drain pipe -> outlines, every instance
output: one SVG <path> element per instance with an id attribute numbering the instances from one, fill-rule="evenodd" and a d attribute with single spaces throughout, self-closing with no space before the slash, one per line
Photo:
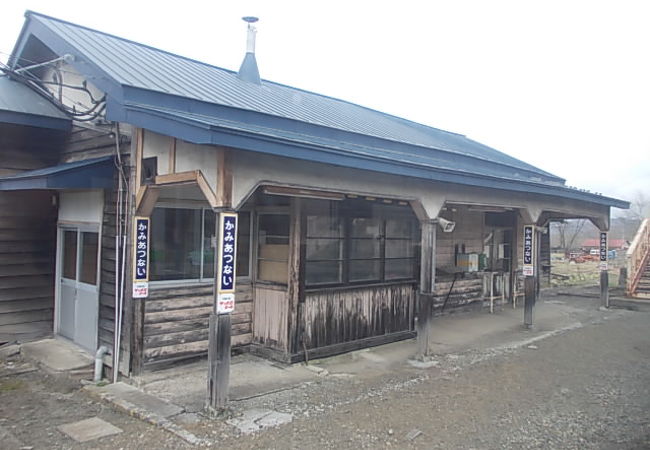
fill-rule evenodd
<path id="1" fill-rule="evenodd" d="M 102 344 L 98 349 L 95 355 L 94 378 L 94 382 L 97 383 L 102 380 L 103 362 L 103 358 L 109 351 L 108 347 Z"/>

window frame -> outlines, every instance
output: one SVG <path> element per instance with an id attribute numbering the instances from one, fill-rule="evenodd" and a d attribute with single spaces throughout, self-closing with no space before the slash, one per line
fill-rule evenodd
<path id="1" fill-rule="evenodd" d="M 286 206 L 263 206 L 255 208 L 254 215 L 251 211 L 251 223 L 252 227 L 251 240 L 251 257 L 249 261 L 249 274 L 256 284 L 263 285 L 287 288 L 289 280 L 289 266 L 291 247 L 292 232 L 291 227 L 291 222 L 292 212 L 290 208 Z M 286 262 L 287 282 L 283 283 L 267 280 L 259 279 L 259 222 L 261 217 L 266 215 L 286 215 L 289 219 L 289 227 L 287 236 L 289 249 Z"/>
<path id="2" fill-rule="evenodd" d="M 331 259 L 307 259 L 307 243 L 310 238 L 307 234 L 307 217 L 311 215 L 322 215 L 314 209 L 307 208 L 303 211 L 302 224 L 302 244 L 306 250 L 301 252 L 301 267 L 303 274 L 305 292 L 312 292 L 326 289 L 398 284 L 415 283 L 419 274 L 420 230 L 419 222 L 412 212 L 384 209 L 380 214 L 369 217 L 352 213 L 349 209 L 343 208 L 338 209 L 337 216 L 342 223 L 343 235 L 340 239 L 343 247 L 341 263 L 342 267 L 341 282 L 307 283 L 307 263 L 312 262 L 339 261 Z M 355 261 L 379 261 L 379 278 L 373 279 L 350 281 L 350 266 Z M 354 218 L 370 218 L 379 220 L 379 238 L 353 238 L 351 230 Z M 351 242 L 355 239 L 379 239 L 379 256 L 370 258 L 350 258 Z M 408 260 L 412 261 L 413 270 L 411 276 L 406 277 L 386 278 L 386 261 L 391 260 Z M 404 220 L 411 223 L 411 238 L 386 238 L 386 228 L 387 220 Z M 386 257 L 386 240 L 406 240 L 413 248 L 412 257 Z M 319 237 L 310 237 L 315 240 Z"/>
<path id="3" fill-rule="evenodd" d="M 176 279 L 174 280 L 153 280 L 149 282 L 150 286 L 155 287 L 171 287 L 195 284 L 202 284 L 207 285 L 214 284 L 214 274 L 212 277 Z M 176 209 L 188 209 L 195 210 L 202 209 L 201 220 L 201 228 L 202 242 L 205 235 L 205 210 L 212 210 L 211 207 L 200 204 L 188 204 L 180 205 L 168 202 L 160 202 L 155 205 L 155 208 Z M 253 249 L 253 225 L 254 215 L 252 210 L 244 209 L 241 212 L 250 214 L 249 244 L 248 266 L 249 274 L 246 276 L 235 275 L 237 280 L 247 281 L 252 279 L 253 275 L 252 273 Z M 204 259 L 203 246 L 201 248 L 201 266 L 200 273 L 203 274 Z M 216 269 L 216 259 L 215 261 L 215 271 Z"/>

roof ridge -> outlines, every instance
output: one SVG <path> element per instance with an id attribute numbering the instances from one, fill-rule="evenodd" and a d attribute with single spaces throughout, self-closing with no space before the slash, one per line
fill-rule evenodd
<path id="1" fill-rule="evenodd" d="M 211 68 L 221 70 L 236 76 L 237 71 L 229 69 L 175 53 L 156 47 L 119 36 L 89 27 L 30 10 L 26 10 L 25 17 L 34 16 L 41 17 L 58 22 L 113 38 L 128 43 L 179 58 Z M 349 101 L 342 98 L 336 97 L 270 80 L 262 78 L 262 82 L 272 84 L 280 87 L 313 95 L 347 104 L 380 114 L 392 119 L 411 125 L 415 125 L 444 133 L 461 137 L 466 137 L 464 134 L 438 128 L 431 125 L 425 124 L 374 108 Z"/>
<path id="2" fill-rule="evenodd" d="M 156 47 L 119 36 L 106 32 L 82 25 L 30 10 L 25 11 L 25 17 L 35 16 L 40 17 L 89 31 L 113 38 L 125 42 L 149 49 L 175 57 L 213 68 L 225 71 L 234 74 L 238 73 L 236 71 L 208 63 L 192 58 L 175 53 Z"/>

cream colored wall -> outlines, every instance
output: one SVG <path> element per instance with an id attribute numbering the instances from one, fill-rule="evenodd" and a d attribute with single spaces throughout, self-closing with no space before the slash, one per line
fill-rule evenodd
<path id="1" fill-rule="evenodd" d="M 96 101 L 103 97 L 104 93 L 94 86 L 91 82 L 78 72 L 70 65 L 65 63 L 61 63 L 55 68 L 48 68 L 41 79 L 49 83 L 55 79 L 56 74 L 60 75 L 64 84 L 74 86 L 82 86 L 83 81 L 86 80 L 86 86 L 93 96 Z M 75 106 L 77 110 L 84 111 L 94 106 L 88 94 L 83 91 L 66 87 L 63 87 L 61 100 L 63 104 L 70 107 Z M 53 94 L 57 99 L 59 96 L 59 91 L 56 85 L 48 83 L 46 86 Z"/>
<path id="2" fill-rule="evenodd" d="M 216 193 L 218 164 L 217 155 L 218 148 L 214 146 L 193 144 L 180 140 L 176 140 L 175 166 L 175 173 L 190 171 L 200 170 L 206 179 L 211 189 Z M 170 155 L 172 144 L 172 137 L 145 130 L 143 140 L 143 158 L 153 157 L 157 157 L 158 175 L 165 175 L 170 173 Z"/>
<path id="3" fill-rule="evenodd" d="M 77 222 L 98 223 L 102 223 L 103 213 L 104 195 L 102 190 L 88 190 L 86 191 L 69 191 L 61 192 L 59 196 L 59 214 L 58 218 L 59 222 Z"/>
<path id="4" fill-rule="evenodd" d="M 171 147 L 171 137 L 152 132 L 148 130 L 144 130 L 143 143 L 143 158 L 157 157 L 157 171 L 158 175 L 165 175 L 169 173 L 169 155 Z"/>
<path id="5" fill-rule="evenodd" d="M 176 172 L 181 172 L 195 170 L 201 170 L 212 190 L 216 194 L 217 178 L 217 148 L 213 146 L 192 144 L 178 139 L 176 147 Z"/>
<path id="6" fill-rule="evenodd" d="M 535 223 L 543 211 L 551 211 L 576 217 L 590 217 L 609 218 L 609 208 L 579 201 L 526 193 L 465 186 L 450 183 L 432 182 L 424 180 L 340 167 L 248 152 L 238 152 L 234 149 L 233 166 L 233 205 L 240 206 L 259 184 L 272 184 L 293 186 L 383 197 L 396 198 L 415 201 L 422 208 L 414 208 L 421 219 L 437 217 L 445 203 L 487 205 L 521 209 L 526 223 Z"/>

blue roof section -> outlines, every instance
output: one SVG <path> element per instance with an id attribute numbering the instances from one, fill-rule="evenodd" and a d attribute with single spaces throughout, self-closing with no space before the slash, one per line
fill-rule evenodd
<path id="1" fill-rule="evenodd" d="M 224 120 L 214 117 L 141 105 L 129 104 L 123 110 L 124 118 L 129 122 L 162 134 L 171 134 L 183 139 L 193 138 L 196 143 L 218 145 L 299 159 L 398 175 L 416 177 L 433 181 L 453 183 L 482 187 L 557 196 L 604 205 L 626 208 L 627 202 L 567 187 L 560 183 L 532 181 L 523 176 L 514 179 L 497 164 L 480 176 L 473 171 L 471 161 L 466 161 L 463 166 L 456 160 L 451 168 L 445 155 L 435 155 L 428 148 L 414 153 L 414 147 L 396 143 L 392 146 L 373 147 L 314 136 L 239 122 Z"/>
<path id="2" fill-rule="evenodd" d="M 28 87 L 17 81 L 12 80 L 6 76 L 0 76 L 0 122 L 54 129 L 61 130 L 67 130 L 71 128 L 71 119 L 64 113 L 47 100 Z"/>
<path id="3" fill-rule="evenodd" d="M 83 62 L 99 70 L 101 74 L 121 85 L 205 102 L 353 133 L 445 151 L 454 154 L 470 156 L 480 161 L 490 161 L 534 173 L 544 178 L 561 181 L 562 179 L 494 149 L 467 138 L 462 135 L 433 128 L 341 100 L 302 90 L 265 80 L 259 85 L 241 80 L 236 72 L 213 66 L 118 37 L 32 12 L 27 12 L 28 19 L 39 23 L 48 31 L 61 38 L 80 55 Z"/>
<path id="4" fill-rule="evenodd" d="M 75 58 L 74 67 L 107 95 L 106 118 L 124 122 L 196 143 L 210 143 L 307 160 L 426 179 L 552 195 L 625 208 L 630 206 L 626 202 L 565 187 L 563 179 L 459 134 L 437 129 L 337 99 L 264 80 L 259 85 L 241 80 L 236 72 L 213 66 L 101 32 L 28 11 L 27 19 L 9 63 L 16 67 L 20 58 L 31 59 L 29 41 L 36 37 L 57 55 L 72 54 Z"/>
<path id="5" fill-rule="evenodd" d="M 113 188 L 114 182 L 113 178 L 114 164 L 112 155 L 104 157 L 63 164 L 25 172 L 10 176 L 0 177 L 0 191 L 43 189 L 86 189 L 90 188 L 103 189 Z"/>

